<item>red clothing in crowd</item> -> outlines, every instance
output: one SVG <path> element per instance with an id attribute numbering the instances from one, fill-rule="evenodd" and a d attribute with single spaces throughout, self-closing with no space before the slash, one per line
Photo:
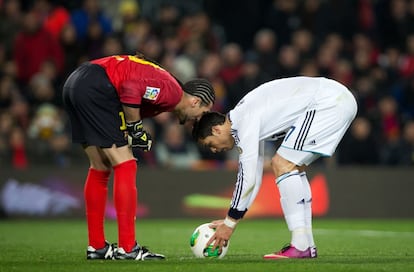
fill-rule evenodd
<path id="1" fill-rule="evenodd" d="M 14 49 L 14 57 L 17 67 L 18 78 L 24 83 L 28 83 L 32 76 L 38 72 L 45 61 L 53 61 L 58 71 L 62 70 L 64 63 L 64 53 L 59 43 L 49 32 L 42 28 L 34 33 L 21 32 L 17 34 Z"/>

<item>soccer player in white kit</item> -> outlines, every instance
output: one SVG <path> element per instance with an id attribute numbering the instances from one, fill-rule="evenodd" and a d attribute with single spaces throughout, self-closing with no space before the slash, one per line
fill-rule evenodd
<path id="1" fill-rule="evenodd" d="M 213 221 L 210 226 L 217 229 L 210 241 L 220 248 L 228 242 L 237 224 L 252 204 L 261 186 L 264 160 L 264 142 L 275 140 L 283 136 L 283 141 L 271 161 L 271 166 L 276 178 L 276 183 L 279 190 L 281 205 L 287 225 L 291 233 L 291 242 L 278 252 L 264 255 L 264 259 L 299 258 L 316 258 L 317 252 L 312 231 L 312 199 L 310 186 L 304 169 L 318 158 L 331 156 L 356 115 L 357 104 L 353 95 L 345 86 L 333 80 L 321 77 L 308 77 L 300 76 L 274 80 L 263 84 L 251 91 L 226 115 L 216 112 L 205 113 L 193 127 L 193 136 L 198 143 L 214 153 L 229 150 L 236 146 L 239 153 L 239 164 L 236 184 L 228 213 L 224 220 Z"/>

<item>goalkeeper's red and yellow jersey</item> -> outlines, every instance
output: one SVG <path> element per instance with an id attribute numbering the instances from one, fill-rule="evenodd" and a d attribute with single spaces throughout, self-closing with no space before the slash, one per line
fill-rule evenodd
<path id="1" fill-rule="evenodd" d="M 117 55 L 94 60 L 90 62 L 99 65 L 105 69 L 109 79 L 115 88 L 119 96 L 121 103 L 133 107 L 139 107 L 142 118 L 154 116 L 162 112 L 172 111 L 179 102 L 183 94 L 182 88 L 176 79 L 168 72 L 161 67 L 154 63 L 136 56 L 126 55 Z"/>

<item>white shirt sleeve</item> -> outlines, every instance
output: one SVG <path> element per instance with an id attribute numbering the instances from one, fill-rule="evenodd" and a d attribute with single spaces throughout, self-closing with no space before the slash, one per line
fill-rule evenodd
<path id="1" fill-rule="evenodd" d="M 236 128 L 232 131 L 239 154 L 239 164 L 237 178 L 228 216 L 237 219 L 242 218 L 247 210 L 252 204 L 261 186 L 263 169 L 264 155 L 264 142 L 259 140 L 259 123 L 255 120 L 248 120 L 250 117 L 245 117 L 241 123 L 242 127 Z"/>

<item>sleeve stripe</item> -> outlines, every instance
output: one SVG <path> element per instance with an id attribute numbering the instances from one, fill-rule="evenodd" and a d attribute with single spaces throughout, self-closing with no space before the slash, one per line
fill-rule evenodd
<path id="1" fill-rule="evenodd" d="M 232 201 L 231 208 L 237 208 L 238 205 L 240 201 L 243 185 L 243 166 L 241 162 L 239 164 L 239 171 L 237 176 L 236 189 L 234 192 L 233 198 Z"/>

